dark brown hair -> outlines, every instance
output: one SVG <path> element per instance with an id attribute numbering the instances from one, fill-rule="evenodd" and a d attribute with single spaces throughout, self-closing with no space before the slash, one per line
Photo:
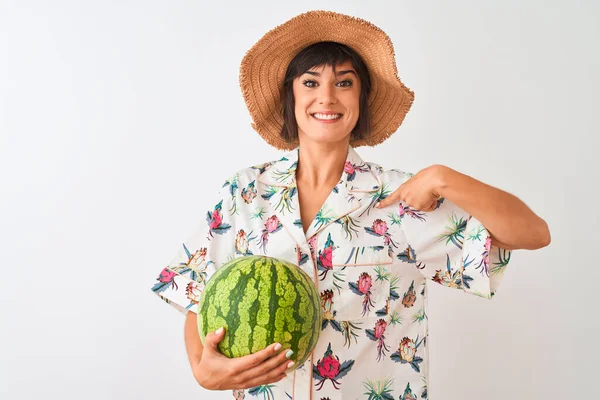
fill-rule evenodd
<path id="1" fill-rule="evenodd" d="M 305 48 L 296 55 L 288 65 L 285 76 L 281 95 L 284 121 L 280 137 L 290 144 L 298 139 L 298 128 L 295 116 L 295 104 L 292 81 L 314 67 L 331 66 L 335 72 L 337 64 L 350 61 L 360 80 L 361 84 L 359 103 L 359 117 L 356 124 L 351 133 L 351 140 L 363 139 L 368 136 L 370 129 L 370 124 L 368 108 L 368 97 L 371 90 L 371 82 L 367 66 L 358 54 L 348 46 L 335 42 L 319 42 Z"/>

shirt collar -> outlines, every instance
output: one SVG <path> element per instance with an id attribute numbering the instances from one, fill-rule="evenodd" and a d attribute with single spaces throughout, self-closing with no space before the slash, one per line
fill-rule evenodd
<path id="1" fill-rule="evenodd" d="M 337 185 L 344 185 L 351 192 L 373 192 L 379 190 L 380 186 L 380 182 L 371 169 L 370 165 L 364 161 L 352 147 L 348 145 L 348 151 L 344 169 L 340 181 Z M 287 153 L 279 160 L 275 162 L 268 167 L 259 175 L 258 180 L 263 183 L 271 186 L 292 187 L 296 187 L 296 170 L 298 162 L 299 152 L 299 146 Z"/>

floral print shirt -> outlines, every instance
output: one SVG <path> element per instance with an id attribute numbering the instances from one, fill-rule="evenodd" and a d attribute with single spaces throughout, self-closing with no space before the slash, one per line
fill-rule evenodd
<path id="1" fill-rule="evenodd" d="M 428 348 L 427 280 L 491 300 L 510 259 L 511 252 L 491 245 L 490 234 L 480 222 L 446 199 L 440 199 L 434 212 L 422 212 L 400 202 L 383 209 L 373 207 L 413 175 L 399 170 L 385 170 L 378 165 L 363 161 L 353 148 L 349 147 L 343 175 L 304 234 L 301 221 L 295 177 L 299 149 L 293 150 L 279 160 L 241 170 L 226 181 L 203 222 L 160 273 L 151 290 L 182 313 L 195 312 L 206 281 L 225 263 L 235 258 L 253 254 L 271 256 L 292 262 L 312 277 L 320 294 L 324 317 L 318 343 L 311 357 L 283 380 L 273 384 L 232 392 L 236 399 L 266 398 L 275 400 L 396 399 L 404 400 L 429 399 L 428 380 L 429 353 Z"/>

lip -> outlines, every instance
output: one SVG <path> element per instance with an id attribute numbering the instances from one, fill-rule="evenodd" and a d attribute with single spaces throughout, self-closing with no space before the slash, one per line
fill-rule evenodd
<path id="1" fill-rule="evenodd" d="M 328 124 L 334 123 L 339 121 L 342 120 L 343 114 L 343 113 L 328 111 L 320 112 L 322 111 L 318 111 L 316 112 L 310 113 L 311 118 L 312 118 L 316 121 L 321 123 Z M 340 118 L 329 120 L 322 120 L 315 117 L 314 118 L 314 114 L 333 115 L 339 114 Z"/>

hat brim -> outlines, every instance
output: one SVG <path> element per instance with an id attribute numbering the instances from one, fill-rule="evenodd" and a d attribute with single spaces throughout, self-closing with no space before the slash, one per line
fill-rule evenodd
<path id="1" fill-rule="evenodd" d="M 369 135 L 362 140 L 350 141 L 353 148 L 365 145 L 373 146 L 381 143 L 394 133 L 402 123 L 414 100 L 414 93 L 402 83 L 398 76 L 393 45 L 388 35 L 379 28 L 366 20 L 329 11 L 310 11 L 293 18 L 266 33 L 246 54 L 241 62 L 240 73 L 240 85 L 244 99 L 253 121 L 252 126 L 269 144 L 279 149 L 288 150 L 296 147 L 299 142 L 289 143 L 282 139 L 280 135 L 283 123 L 280 95 L 286 71 L 290 62 L 302 49 L 317 42 L 332 41 L 346 45 L 356 51 L 366 64 L 370 74 L 372 87 L 369 99 L 369 112 L 371 127 Z"/>

